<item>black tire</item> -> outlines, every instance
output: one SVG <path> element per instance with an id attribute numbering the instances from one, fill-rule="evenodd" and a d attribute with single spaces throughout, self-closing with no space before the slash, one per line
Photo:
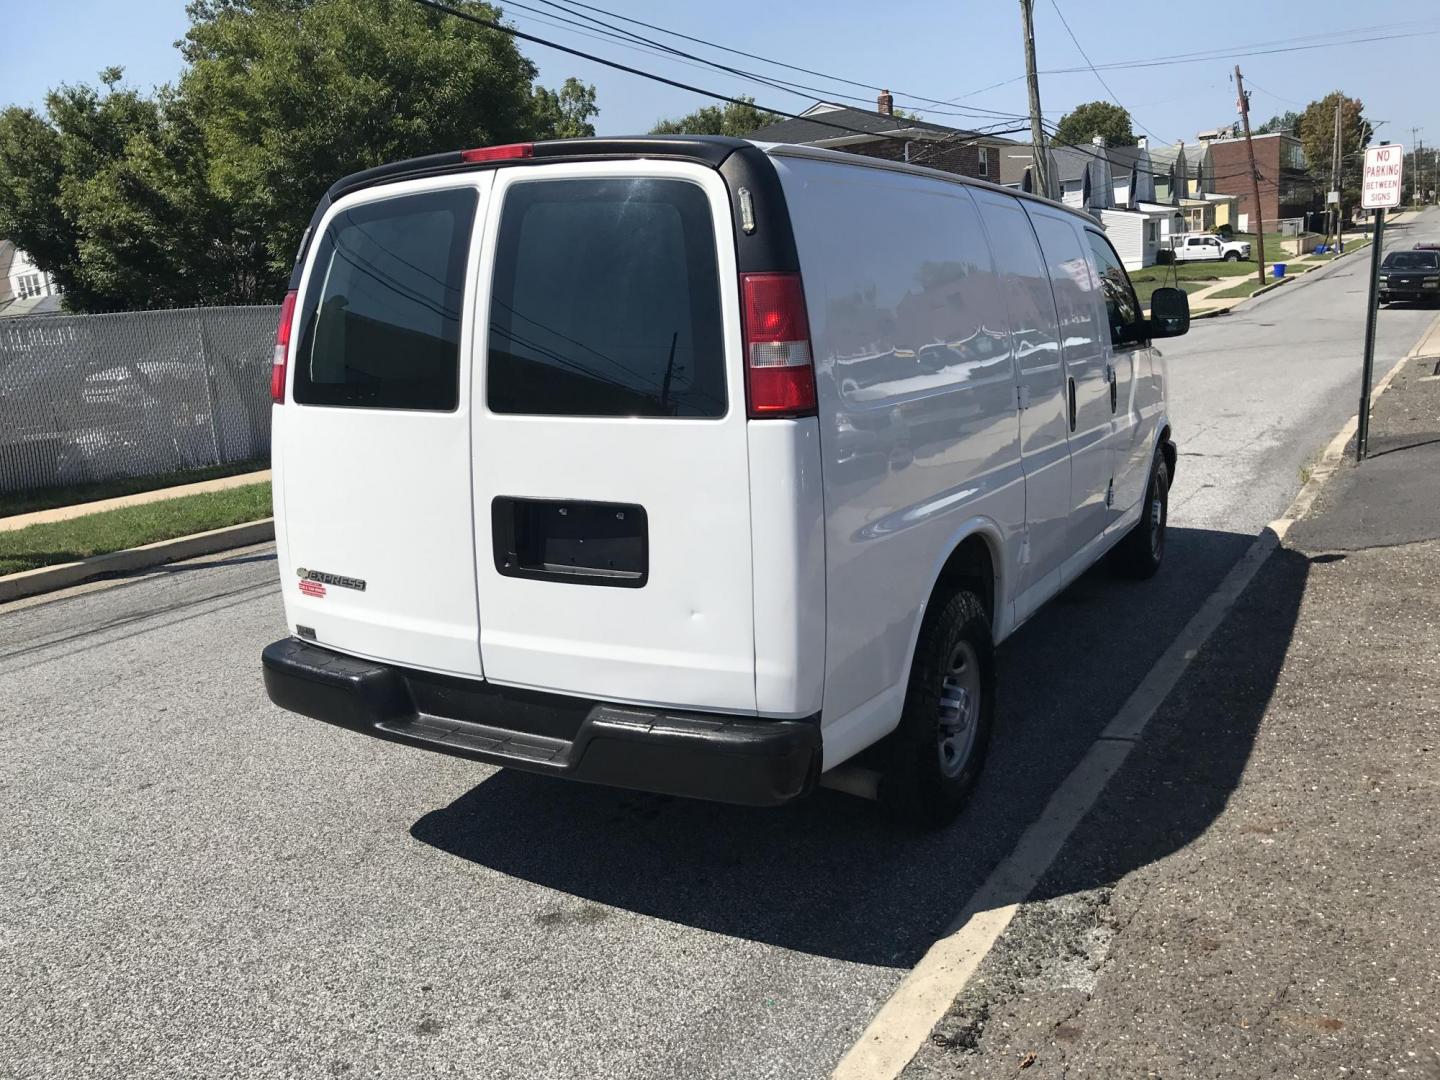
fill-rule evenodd
<path id="1" fill-rule="evenodd" d="M 1238 252 L 1230 252 L 1225 257 L 1225 261 L 1230 262 L 1239 262 L 1241 257 Z"/>
<path id="2" fill-rule="evenodd" d="M 1147 486 L 1141 518 L 1114 550 L 1111 564 L 1122 575 L 1139 580 L 1152 578 L 1163 563 L 1168 515 L 1169 472 L 1163 453 L 1157 452 Z"/>
<path id="3" fill-rule="evenodd" d="M 993 727 L 995 696 L 994 644 L 989 620 L 976 593 L 962 588 L 937 595 L 928 611 L 918 639 L 899 727 L 885 740 L 879 799 L 891 817 L 909 826 L 936 828 L 952 822 L 964 807 L 983 767 Z M 956 740 L 964 741 L 963 753 Z"/>

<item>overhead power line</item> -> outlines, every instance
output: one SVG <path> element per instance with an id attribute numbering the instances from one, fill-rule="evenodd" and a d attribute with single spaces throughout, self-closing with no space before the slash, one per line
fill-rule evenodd
<path id="1" fill-rule="evenodd" d="M 1051 4 L 1075 47 L 1092 72 L 1115 104 L 1122 109 L 1131 120 L 1151 137 L 1160 140 L 1158 136 L 1139 121 L 1130 110 L 1126 108 L 1104 78 L 1096 68 L 1070 26 L 1058 4 L 1058 0 L 1051 0 Z"/>
<path id="2" fill-rule="evenodd" d="M 566 0 L 562 3 L 551 0 L 538 0 L 550 7 L 587 18 L 574 9 L 583 9 L 672 37 L 764 63 L 873 92 L 880 92 L 892 89 L 801 66 L 706 40 L 672 29 L 626 16 L 579 0 Z M 943 113 L 949 115 L 986 115 L 1008 120 L 1017 118 L 1020 114 L 976 107 L 956 107 L 953 102 L 899 90 L 892 90 L 895 97 L 937 107 L 920 111 Z M 824 90 L 819 92 L 832 96 L 848 97 L 852 100 L 867 101 L 871 99 Z M 653 44 L 658 44 L 647 38 L 640 38 Z M 605 26 L 600 20 L 591 20 Z M 676 53 L 687 57 L 691 54 Z"/>
<path id="3" fill-rule="evenodd" d="M 1440 29 L 1434 20 L 1414 20 L 1407 22 L 1393 23 L 1311 35 L 1304 35 L 1248 44 L 1183 53 L 1106 62 L 1090 66 L 1047 69 L 1039 73 L 1045 75 L 1082 73 L 1093 70 L 1125 70 L 1177 64 L 1188 64 L 1329 48 L 1440 34 Z M 1024 80 L 1021 74 L 948 99 L 952 103 Z M 1403 27 L 1408 28 L 1398 32 L 1356 37 L 1352 35 Z"/>
<path id="4" fill-rule="evenodd" d="M 704 66 L 735 76 L 756 82 L 787 93 L 824 98 L 842 99 L 869 105 L 873 103 L 871 99 L 829 87 L 809 85 L 722 63 L 624 29 L 551 0 L 539 0 L 548 7 L 567 14 L 540 13 L 540 10 L 518 0 L 512 0 L 506 10 L 518 9 L 535 13 L 533 17 L 544 20 L 555 20 L 581 29 L 573 31 L 579 33 L 595 30 L 625 47 L 636 48 L 659 55 L 676 58 L 678 62 Z M 927 110 L 957 116 L 995 118 L 1007 121 L 1018 119 L 1017 115 L 995 110 L 951 107 L 943 110 Z M 575 15 L 584 22 L 578 22 L 565 15 Z M 768 63 L 782 66 L 779 61 L 764 60 Z M 835 78 L 822 74 L 822 78 Z"/>
<path id="5" fill-rule="evenodd" d="M 517 39 L 537 44 L 621 71 L 713 99 L 739 105 L 749 106 L 792 119 L 801 119 L 845 133 L 893 139 L 905 140 L 905 136 L 865 130 L 823 119 L 819 116 L 807 116 L 710 90 L 624 64 L 522 31 L 499 22 L 434 0 L 411 0 L 416 4 L 449 16 L 491 29 Z M 1003 132 L 988 132 L 997 135 Z"/>

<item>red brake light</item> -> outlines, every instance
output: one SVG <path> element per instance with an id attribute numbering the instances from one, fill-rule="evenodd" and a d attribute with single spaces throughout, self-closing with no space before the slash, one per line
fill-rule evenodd
<path id="1" fill-rule="evenodd" d="M 288 353 L 297 292 L 291 289 L 284 297 L 278 322 L 272 363 L 271 384 L 272 403 L 280 404 L 284 403 Z"/>
<path id="2" fill-rule="evenodd" d="M 518 143 L 463 150 L 461 154 L 462 160 L 471 163 L 511 159 L 528 158 L 533 156 L 534 148 L 533 143 Z"/>
<path id="3" fill-rule="evenodd" d="M 750 418 L 794 417 L 815 414 L 817 402 L 808 322 L 799 272 L 741 274 L 741 285 Z"/>

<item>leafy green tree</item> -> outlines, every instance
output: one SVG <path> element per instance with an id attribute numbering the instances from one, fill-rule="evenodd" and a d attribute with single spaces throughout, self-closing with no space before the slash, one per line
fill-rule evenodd
<path id="1" fill-rule="evenodd" d="M 781 119 L 780 115 L 758 108 L 752 98 L 745 97 L 740 104 L 735 102 L 705 106 L 694 112 L 678 118 L 660 120 L 652 129 L 652 134 L 724 135 L 742 137 Z"/>
<path id="2" fill-rule="evenodd" d="M 128 267 L 126 254 L 112 252 L 91 227 L 98 223 L 117 231 L 129 229 L 125 237 L 135 249 L 144 233 L 179 224 L 173 207 L 166 208 L 140 175 L 121 176 L 123 162 L 159 137 L 163 121 L 159 102 L 119 86 L 123 71 L 113 67 L 101 73 L 104 90 L 85 85 L 62 86 L 47 95 L 45 117 L 30 110 L 7 109 L 0 121 L 0 231 L 32 256 L 65 291 L 68 305 L 81 308 L 134 306 L 181 275 L 165 273 L 164 260 L 151 250 Z M 132 212 L 127 217 L 106 193 L 118 189 Z"/>
<path id="3" fill-rule="evenodd" d="M 568 78 L 558 93 L 537 85 L 534 90 L 536 121 L 535 138 L 577 138 L 594 136 L 595 130 L 590 118 L 598 114 L 595 87 L 582 83 L 573 76 Z"/>
<path id="4" fill-rule="evenodd" d="M 1252 133 L 1258 135 L 1263 134 L 1280 133 L 1295 134 L 1301 118 L 1300 114 L 1291 110 L 1272 117 L 1254 129 Z"/>
<path id="5" fill-rule="evenodd" d="M 297 246 L 318 200 L 337 177 L 404 157 L 488 144 L 594 134 L 595 90 L 571 77 L 557 92 L 535 85 L 536 70 L 507 35 L 399 0 L 192 0 L 187 9 L 192 24 L 179 46 L 188 65 L 178 84 L 147 97 L 121 86 L 121 69 L 103 71 L 100 86 L 61 86 L 47 96 L 44 112 L 13 108 L 0 112 L 0 233 L 16 242 L 66 290 L 66 306 L 79 310 L 274 300 L 283 289 Z M 473 0 L 451 0 L 485 17 L 498 18 L 497 9 Z"/>
<path id="6" fill-rule="evenodd" d="M 60 190 L 63 173 L 59 132 L 34 110 L 12 107 L 0 112 L 0 236 L 10 239 L 26 252 L 64 288 L 73 288 L 72 274 L 76 256 L 76 235 L 60 209 Z"/>
<path id="7" fill-rule="evenodd" d="M 1300 116 L 1296 132 L 1300 139 L 1310 170 L 1328 186 L 1334 157 L 1334 120 L 1337 103 L 1341 112 L 1341 127 L 1342 203 L 1352 205 L 1359 200 L 1360 174 L 1359 162 L 1362 150 L 1369 143 L 1373 129 L 1363 115 L 1363 102 L 1335 90 L 1320 100 L 1311 102 Z"/>
<path id="8" fill-rule="evenodd" d="M 1096 101 L 1078 106 L 1063 116 L 1057 126 L 1052 142 L 1058 145 L 1089 145 L 1095 135 L 1103 136 L 1106 146 L 1121 147 L 1135 146 L 1137 141 L 1132 128 L 1130 116 L 1126 110 L 1110 102 Z"/>
<path id="9" fill-rule="evenodd" d="M 180 47 L 190 66 L 181 79 L 180 90 L 204 132 L 212 185 L 233 213 L 237 228 L 260 239 L 275 290 L 284 279 L 316 201 L 338 176 L 398 159 L 455 148 L 528 140 L 537 134 L 584 131 L 594 110 L 593 92 L 573 82 L 556 94 L 532 92 L 537 69 L 505 34 L 408 3 L 380 0 L 197 0 L 187 8 L 192 24 Z M 493 20 L 500 14 L 487 4 L 461 0 L 459 5 Z"/>

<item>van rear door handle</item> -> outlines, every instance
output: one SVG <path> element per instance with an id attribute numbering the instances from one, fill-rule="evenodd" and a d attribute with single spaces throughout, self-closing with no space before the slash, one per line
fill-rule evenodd
<path id="1" fill-rule="evenodd" d="M 1116 412 L 1117 408 L 1117 403 L 1118 381 L 1115 369 L 1113 365 L 1107 365 L 1107 380 L 1109 383 L 1109 391 L 1112 413 Z"/>
<path id="2" fill-rule="evenodd" d="M 1068 379 L 1069 413 L 1069 426 L 1071 433 L 1076 430 L 1077 417 L 1076 414 L 1076 384 L 1073 376 Z"/>

